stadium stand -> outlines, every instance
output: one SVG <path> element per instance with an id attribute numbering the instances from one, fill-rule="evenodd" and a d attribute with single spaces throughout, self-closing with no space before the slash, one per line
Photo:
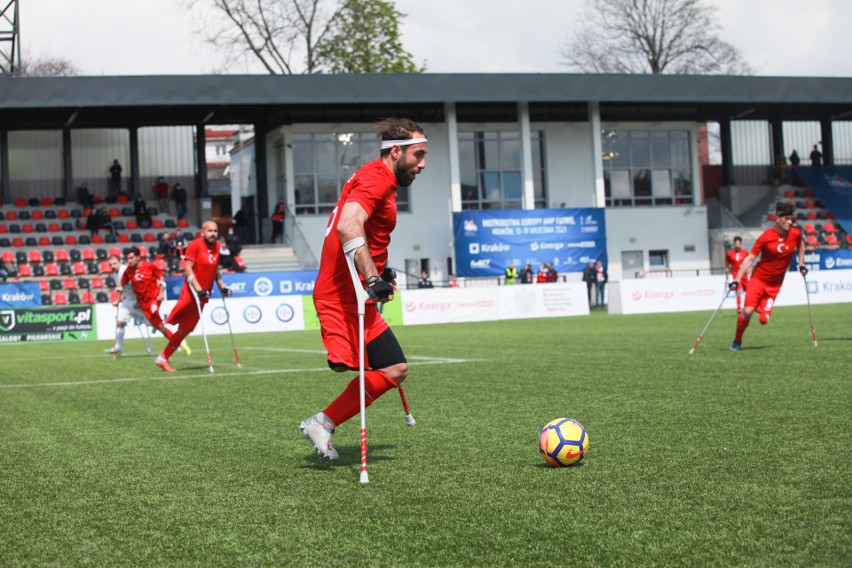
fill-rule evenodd
<path id="1" fill-rule="evenodd" d="M 838 225 L 831 221 L 835 216 L 822 202 L 815 198 L 813 191 L 809 188 L 794 188 L 790 186 L 781 186 L 778 190 L 778 195 L 772 203 L 770 203 L 764 227 L 771 226 L 775 221 L 774 209 L 777 202 L 782 201 L 791 202 L 796 208 L 797 223 L 805 235 L 805 242 L 808 250 L 825 249 L 835 249 L 843 247 L 852 248 L 852 235 L 848 234 Z"/>

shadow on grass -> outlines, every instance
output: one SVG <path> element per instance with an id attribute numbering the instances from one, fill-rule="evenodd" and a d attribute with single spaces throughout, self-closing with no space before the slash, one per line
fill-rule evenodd
<path id="1" fill-rule="evenodd" d="M 557 470 L 563 470 L 567 469 L 572 470 L 581 468 L 586 466 L 587 462 L 585 458 L 583 460 L 572 465 L 563 467 L 553 467 L 546 462 L 542 461 L 534 466 L 540 469 Z"/>
<path id="2" fill-rule="evenodd" d="M 305 457 L 305 464 L 300 468 L 322 470 L 331 469 L 339 467 L 349 467 L 360 464 L 360 445 L 338 447 L 339 460 L 333 462 L 326 460 L 315 454 L 311 454 Z M 385 450 L 396 448 L 395 445 L 368 445 L 368 467 L 371 463 L 394 460 L 397 458 L 383 455 L 375 453 Z"/>

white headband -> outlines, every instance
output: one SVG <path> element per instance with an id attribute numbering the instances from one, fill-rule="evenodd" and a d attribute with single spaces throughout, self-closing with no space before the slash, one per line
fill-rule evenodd
<path id="1" fill-rule="evenodd" d="M 427 138 L 423 137 L 419 138 L 415 138 L 402 140 L 382 140 L 381 150 L 388 149 L 394 146 L 404 146 L 427 142 Z"/>

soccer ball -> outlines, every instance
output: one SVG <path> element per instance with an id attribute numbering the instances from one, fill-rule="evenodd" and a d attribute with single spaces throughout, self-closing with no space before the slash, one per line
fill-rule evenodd
<path id="1" fill-rule="evenodd" d="M 575 420 L 567 418 L 559 418 L 548 423 L 541 431 L 539 441 L 540 454 L 551 467 L 563 467 L 572 465 L 582 460 L 589 446 L 589 437 L 584 427 Z"/>

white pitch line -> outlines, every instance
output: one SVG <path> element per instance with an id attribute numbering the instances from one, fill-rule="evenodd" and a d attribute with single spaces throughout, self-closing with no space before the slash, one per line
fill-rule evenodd
<path id="1" fill-rule="evenodd" d="M 0 389 L 7 388 L 22 388 L 55 387 L 117 383 L 144 381 L 161 381 L 228 377 L 241 376 L 264 375 L 282 373 L 304 373 L 329 371 L 327 367 L 320 368 L 294 369 L 274 369 L 251 371 L 241 371 L 222 373 L 204 373 L 189 375 L 174 375 L 170 374 L 161 376 L 137 377 L 82 381 L 75 381 L 44 383 L 31 383 L 0 385 Z M 451 359 L 444 359 L 421 357 L 428 360 L 414 364 L 417 365 L 452 364 L 471 362 L 475 360 Z"/>

